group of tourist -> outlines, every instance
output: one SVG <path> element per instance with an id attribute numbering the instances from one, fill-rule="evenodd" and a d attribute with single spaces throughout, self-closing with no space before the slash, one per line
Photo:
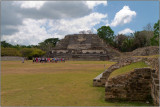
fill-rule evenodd
<path id="1" fill-rule="evenodd" d="M 34 58 L 33 56 L 33 60 L 32 58 L 34 64 L 34 62 L 37 63 L 45 63 L 50 62 L 54 63 L 61 62 L 65 62 L 65 59 L 63 58 L 48 58 L 40 57 L 36 57 Z"/>

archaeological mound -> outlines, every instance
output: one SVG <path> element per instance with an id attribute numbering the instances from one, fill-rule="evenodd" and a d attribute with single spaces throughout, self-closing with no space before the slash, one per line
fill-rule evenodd
<path id="1" fill-rule="evenodd" d="M 105 43 L 98 35 L 94 34 L 75 34 L 71 35 L 68 35 L 63 39 L 57 43 L 56 47 L 53 48 L 50 52 L 49 56 L 52 57 L 59 57 L 64 58 L 68 60 L 108 60 L 116 56 L 119 56 L 119 52 L 114 49 Z"/>

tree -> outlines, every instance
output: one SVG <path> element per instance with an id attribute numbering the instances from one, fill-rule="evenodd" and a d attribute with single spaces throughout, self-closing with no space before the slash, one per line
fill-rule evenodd
<path id="1" fill-rule="evenodd" d="M 159 27 L 159 19 L 158 22 L 154 24 L 154 35 L 152 39 L 151 37 L 151 45 L 153 45 L 158 46 L 159 44 L 159 32 L 160 34 Z"/>
<path id="2" fill-rule="evenodd" d="M 46 52 L 45 52 L 40 49 L 34 49 L 31 54 L 31 56 L 35 57 L 39 57 L 43 56 Z"/>
<path id="3" fill-rule="evenodd" d="M 114 37 L 113 34 L 114 36 L 114 31 L 108 26 L 103 26 L 97 30 L 97 34 L 98 34 L 100 38 L 104 39 L 106 42 L 107 43 L 111 45 L 113 45 L 113 41 Z"/>
<path id="4" fill-rule="evenodd" d="M 85 34 L 85 33 L 84 29 L 83 31 L 80 31 L 79 34 Z"/>
<path id="5" fill-rule="evenodd" d="M 5 48 L 9 47 L 13 47 L 13 45 L 8 43 L 5 41 L 1 41 L 1 46 Z"/>
<path id="6" fill-rule="evenodd" d="M 149 22 L 143 29 L 146 31 L 153 31 L 153 24 L 152 26 Z"/>
<path id="7" fill-rule="evenodd" d="M 22 56 L 22 55 L 19 50 L 15 48 L 11 48 L 5 47 L 6 48 L 2 47 L 1 48 L 1 56 Z"/>
<path id="8" fill-rule="evenodd" d="M 140 35 L 144 35 L 146 40 L 145 46 L 150 46 L 151 44 L 151 43 L 150 39 L 154 36 L 154 32 L 153 31 L 149 31 L 148 29 L 148 31 L 144 30 L 145 31 L 140 31 Z"/>
<path id="9" fill-rule="evenodd" d="M 122 44 L 127 38 L 128 37 L 123 34 L 118 34 L 115 39 L 116 44 L 116 48 L 118 48 L 121 52 L 122 50 L 123 46 L 122 48 Z"/>
<path id="10" fill-rule="evenodd" d="M 48 56 L 50 50 L 54 47 L 55 47 L 59 40 L 58 38 L 50 38 L 48 39 L 47 39 L 43 42 L 39 43 L 38 47 L 44 51 L 45 51 Z"/>
<path id="11" fill-rule="evenodd" d="M 138 31 L 139 32 L 135 32 L 134 35 L 134 42 L 133 40 L 134 49 L 141 47 L 145 47 L 146 45 L 147 39 L 146 38 L 146 34 L 145 36 L 142 32 Z"/>
<path id="12" fill-rule="evenodd" d="M 79 34 L 92 34 L 94 33 L 90 30 L 86 30 L 88 31 L 82 30 L 84 31 L 80 31 Z"/>
<path id="13" fill-rule="evenodd" d="M 20 51 L 23 57 L 27 57 L 28 58 L 32 57 L 31 53 L 33 52 L 33 49 L 27 48 L 22 48 Z"/>
<path id="14" fill-rule="evenodd" d="M 123 41 L 122 45 L 122 49 L 120 49 L 124 52 L 132 51 L 133 50 L 132 46 L 133 48 L 133 43 L 134 39 L 129 37 Z"/>
<path id="15" fill-rule="evenodd" d="M 40 57 L 44 55 L 46 53 L 40 49 L 34 48 L 22 48 L 20 51 L 23 57 L 25 57 L 29 59 L 32 59 L 32 57 Z"/>
<path id="16" fill-rule="evenodd" d="M 51 38 L 47 39 L 43 42 L 39 43 L 40 50 L 41 49 L 45 51 L 49 51 L 47 50 L 53 48 L 51 47 L 55 47 L 55 46 L 59 40 L 58 38 Z"/>

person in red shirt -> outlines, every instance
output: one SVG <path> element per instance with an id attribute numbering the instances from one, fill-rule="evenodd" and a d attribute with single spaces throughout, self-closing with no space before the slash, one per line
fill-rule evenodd
<path id="1" fill-rule="evenodd" d="M 38 58 L 36 56 L 36 61 L 38 64 Z"/>
<path id="2" fill-rule="evenodd" d="M 50 62 L 50 58 L 46 59 L 49 61 L 47 62 Z"/>

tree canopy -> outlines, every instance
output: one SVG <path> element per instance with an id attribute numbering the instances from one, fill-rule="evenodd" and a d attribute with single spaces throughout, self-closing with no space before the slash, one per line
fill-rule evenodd
<path id="1" fill-rule="evenodd" d="M 159 32 L 160 34 L 159 27 L 159 19 L 158 22 L 154 24 L 154 35 L 151 39 L 151 44 L 154 45 L 158 46 L 159 44 Z"/>
<path id="2" fill-rule="evenodd" d="M 114 31 L 108 26 L 103 26 L 97 30 L 97 34 L 98 34 L 100 38 L 104 39 L 106 42 L 106 43 L 111 44 L 113 43 L 114 35 Z"/>

